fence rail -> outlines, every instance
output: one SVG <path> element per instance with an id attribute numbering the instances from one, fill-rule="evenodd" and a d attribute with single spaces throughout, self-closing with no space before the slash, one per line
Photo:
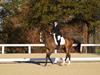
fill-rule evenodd
<path id="1" fill-rule="evenodd" d="M 83 49 L 83 47 L 88 46 L 100 46 L 100 44 L 81 44 L 80 51 L 81 53 Z M 87 54 L 87 49 L 86 52 Z"/>
<path id="2" fill-rule="evenodd" d="M 28 47 L 28 53 L 31 54 L 31 47 L 44 47 L 46 45 L 44 44 L 0 44 L 0 47 L 2 47 L 2 51 L 1 51 L 3 55 L 5 52 L 5 47 Z M 82 51 L 84 46 L 100 46 L 100 44 L 81 44 L 80 51 L 81 53 Z M 77 44 L 73 44 L 73 46 L 77 46 Z"/>
<path id="3" fill-rule="evenodd" d="M 31 54 L 31 47 L 35 46 L 36 47 L 44 47 L 46 45 L 44 44 L 0 44 L 0 45 L 2 48 L 2 54 L 6 53 L 5 52 L 5 47 L 28 47 L 28 53 Z"/>

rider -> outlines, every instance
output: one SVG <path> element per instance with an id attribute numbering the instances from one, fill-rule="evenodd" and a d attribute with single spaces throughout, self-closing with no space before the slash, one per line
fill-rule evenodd
<path id="1" fill-rule="evenodd" d="M 52 30 L 54 34 L 54 35 L 56 38 L 57 44 L 58 42 L 57 49 L 59 49 L 60 48 L 61 36 L 60 28 L 58 22 L 56 21 L 55 20 L 53 26 Z"/>

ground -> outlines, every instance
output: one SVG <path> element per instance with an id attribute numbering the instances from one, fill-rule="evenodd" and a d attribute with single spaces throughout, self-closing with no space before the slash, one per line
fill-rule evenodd
<path id="1" fill-rule="evenodd" d="M 44 67 L 43 64 L 37 65 L 38 64 L 28 63 L 4 63 L 0 64 L 0 75 L 100 75 L 100 62 L 77 62 L 75 63 L 71 63 L 71 65 L 67 66 L 69 65 L 60 66 L 56 64 L 52 65 L 53 64 L 48 64 L 48 66 Z"/>
<path id="2" fill-rule="evenodd" d="M 7 63 L 6 61 L 6 63 L 2 62 L 1 64 L 0 62 L 0 75 L 100 75 L 100 62 L 73 62 L 69 65 L 66 64 L 62 66 L 58 64 L 54 64 L 53 66 L 50 62 L 45 68 L 44 63 L 36 64 L 38 63 L 26 63 L 22 62 L 24 63 L 16 62 L 11 62 Z M 5 55 L 0 55 L 0 58 L 8 58 L 15 57 L 13 58 L 18 57 L 30 57 L 35 56 L 32 54 L 33 55 L 29 55 L 27 54 L 28 55 L 18 54 L 12 54 L 14 55 L 10 54 L 6 55 L 4 54 Z M 89 55 L 90 57 L 93 56 L 99 56 L 94 54 L 93 55 L 87 54 L 88 55 L 83 54 L 79 55 L 81 54 L 73 54 L 71 55 L 76 57 L 79 56 L 85 57 Z M 41 55 L 35 55 L 36 56 L 34 57 L 39 57 L 43 56 L 44 58 L 45 54 L 44 56 L 40 54 Z M 54 54 L 53 56 L 55 56 Z"/>

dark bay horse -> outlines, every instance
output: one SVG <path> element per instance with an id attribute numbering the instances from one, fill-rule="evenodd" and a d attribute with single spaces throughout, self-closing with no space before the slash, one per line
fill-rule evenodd
<path id="1" fill-rule="evenodd" d="M 48 62 L 47 62 L 48 60 L 48 58 L 53 65 L 53 62 L 50 57 L 51 55 L 54 51 L 56 47 L 56 45 L 54 41 L 54 35 L 49 33 L 51 33 L 51 28 L 49 28 L 44 30 L 43 29 L 44 38 L 46 50 L 46 61 L 45 66 L 46 66 Z M 68 64 L 70 64 L 71 57 L 70 50 L 71 49 L 73 44 L 73 40 L 69 37 L 68 36 L 64 38 L 65 40 L 65 44 L 60 46 L 60 49 L 64 51 L 66 54 L 65 58 L 63 62 L 63 65 L 66 61 L 68 57 L 69 59 Z"/>

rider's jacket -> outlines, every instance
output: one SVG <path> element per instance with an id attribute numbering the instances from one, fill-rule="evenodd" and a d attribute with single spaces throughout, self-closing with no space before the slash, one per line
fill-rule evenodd
<path id="1" fill-rule="evenodd" d="M 53 25 L 52 32 L 53 30 L 53 34 L 54 33 L 57 35 L 61 35 L 60 29 L 59 25 L 55 25 L 57 26 Z"/>

